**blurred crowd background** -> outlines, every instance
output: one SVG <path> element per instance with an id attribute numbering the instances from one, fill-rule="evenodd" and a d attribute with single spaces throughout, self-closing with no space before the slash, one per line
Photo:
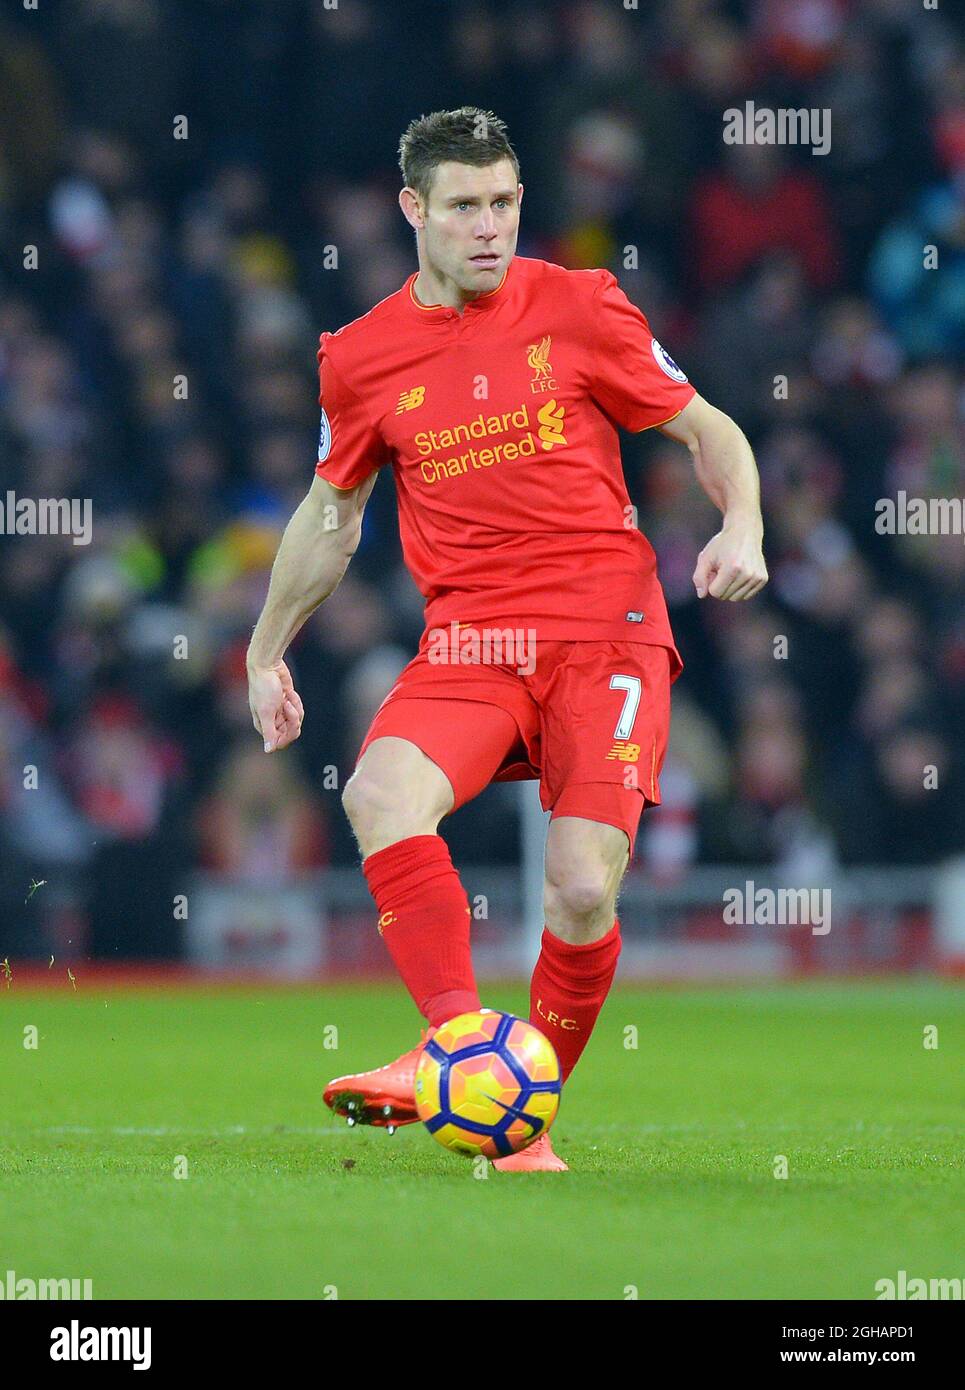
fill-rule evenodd
<path id="1" fill-rule="evenodd" d="M 244 656 L 283 526 L 312 481 L 318 427 L 316 338 L 364 312 L 415 269 L 414 244 L 397 208 L 399 135 L 413 115 L 471 102 L 507 120 L 527 186 L 518 252 L 573 266 L 609 266 L 703 395 L 736 418 L 753 442 L 763 481 L 770 588 L 749 606 L 696 601 L 691 580 L 696 555 L 718 525 L 684 451 L 655 433 L 623 440 L 629 491 L 656 552 L 683 660 L 660 810 L 646 815 L 634 871 L 667 883 L 694 865 L 934 865 L 963 849 L 964 538 L 877 533 L 875 501 L 897 495 L 965 498 L 965 45 L 947 3 L 933 10 L 901 0 L 640 0 L 473 0 L 58 0 L 35 9 L 6 6 L 0 30 L 0 496 L 91 498 L 94 539 L 0 536 L 0 953 L 45 954 L 57 932 L 99 955 L 170 955 L 179 949 L 170 903 L 191 867 L 256 884 L 357 862 L 338 799 L 370 715 L 419 640 L 422 601 L 400 563 L 392 479 L 381 477 L 367 511 L 362 545 L 342 586 L 297 638 L 290 660 L 308 712 L 301 741 L 286 756 L 265 758 L 248 716 Z M 495 787 L 446 825 L 458 864 L 514 865 L 520 853 L 515 788 Z M 745 103 L 831 110 L 831 150 L 723 143 L 723 111 Z"/>

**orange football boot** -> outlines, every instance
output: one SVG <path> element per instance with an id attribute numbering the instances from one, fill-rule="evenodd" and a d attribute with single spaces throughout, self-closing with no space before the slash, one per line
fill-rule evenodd
<path id="1" fill-rule="evenodd" d="M 416 1068 L 426 1041 L 434 1035 L 436 1028 L 423 1029 L 421 1043 L 391 1063 L 370 1071 L 338 1077 L 329 1082 L 323 1094 L 324 1101 L 335 1113 L 346 1117 L 348 1125 L 363 1124 L 386 1128 L 389 1135 L 393 1134 L 398 1126 L 416 1122 L 419 1118 L 416 1110 L 414 1083 Z"/>
<path id="2" fill-rule="evenodd" d="M 524 1150 L 492 1161 L 492 1166 L 499 1171 L 522 1172 L 535 1172 L 539 1171 L 556 1172 L 569 1171 L 568 1166 L 552 1149 L 549 1133 L 545 1132 Z"/>

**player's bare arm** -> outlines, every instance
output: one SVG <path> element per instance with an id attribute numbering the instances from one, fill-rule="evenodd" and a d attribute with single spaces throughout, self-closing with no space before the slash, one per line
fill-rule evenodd
<path id="1" fill-rule="evenodd" d="M 677 416 L 660 428 L 663 434 L 689 447 L 701 486 L 723 515 L 723 526 L 699 554 L 693 578 L 698 597 L 710 596 L 731 601 L 749 600 L 767 584 L 768 576 L 762 548 L 763 534 L 758 473 L 749 442 L 735 421 L 697 394 Z"/>
<path id="2" fill-rule="evenodd" d="M 364 507 L 375 481 L 375 473 L 355 488 L 339 489 L 318 475 L 287 525 L 273 565 L 267 598 L 247 651 L 249 704 L 255 729 L 263 736 L 266 752 L 277 752 L 298 738 L 304 716 L 304 708 L 283 658 L 286 649 L 309 616 L 335 590 L 359 544 Z"/>

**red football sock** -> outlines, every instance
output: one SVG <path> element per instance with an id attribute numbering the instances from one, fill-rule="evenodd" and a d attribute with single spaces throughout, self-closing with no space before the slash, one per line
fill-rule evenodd
<path id="1" fill-rule="evenodd" d="M 362 867 L 379 912 L 379 927 L 396 967 L 422 1015 L 435 1027 L 462 1013 L 479 1009 L 480 1003 L 473 972 L 470 945 L 470 915 L 467 896 L 452 862 L 447 844 L 437 835 L 416 835 L 368 855 Z"/>
<path id="2" fill-rule="evenodd" d="M 619 919 L 615 919 L 612 929 L 600 940 L 587 944 L 575 945 L 564 942 L 545 928 L 542 937 L 541 952 L 532 977 L 530 999 L 530 1021 L 552 1041 L 560 1062 L 563 1081 L 567 1079 L 583 1052 L 611 986 L 621 947 Z"/>

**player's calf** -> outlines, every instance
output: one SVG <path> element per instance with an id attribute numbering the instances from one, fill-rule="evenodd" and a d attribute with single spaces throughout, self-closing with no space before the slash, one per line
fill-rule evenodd
<path id="1" fill-rule="evenodd" d="M 387 736 L 371 742 L 345 790 L 343 801 L 363 853 L 363 870 L 377 908 L 378 927 L 398 971 L 423 1017 L 433 1026 L 480 1006 L 471 962 L 469 902 L 444 841 L 435 833 L 440 819 L 453 804 L 452 786 L 440 769 L 409 740 Z"/>
<path id="2" fill-rule="evenodd" d="M 564 1082 L 568 1078 L 585 1048 L 610 989 L 621 947 L 620 929 L 615 910 L 618 889 L 628 858 L 628 836 L 617 827 L 576 817 L 562 817 L 551 822 L 546 852 L 545 922 L 540 954 L 531 980 L 530 1021 L 543 1030 L 556 1047 Z"/>

